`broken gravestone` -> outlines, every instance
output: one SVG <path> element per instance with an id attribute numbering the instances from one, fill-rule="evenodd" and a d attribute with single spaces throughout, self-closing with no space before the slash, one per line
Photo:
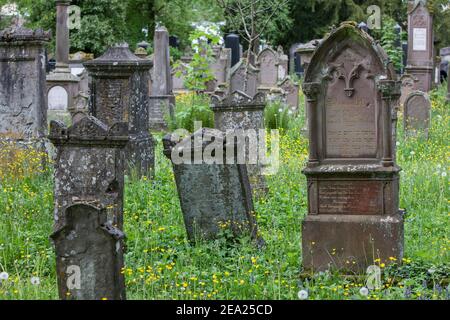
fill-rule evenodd
<path id="1" fill-rule="evenodd" d="M 257 229 L 250 186 L 245 165 L 237 164 L 235 156 L 235 147 L 234 143 L 227 145 L 224 133 L 213 129 L 202 129 L 182 140 L 177 134 L 167 135 L 164 139 L 164 154 L 172 161 L 180 202 L 189 239 L 193 241 L 200 239 L 217 239 L 223 232 L 229 230 L 234 237 L 246 235 L 254 239 L 258 238 Z"/>
<path id="2" fill-rule="evenodd" d="M 102 298 L 125 299 L 124 282 L 121 272 L 123 265 L 123 205 L 124 183 L 124 156 L 123 149 L 128 142 L 128 123 L 118 123 L 110 127 L 93 117 L 87 116 L 82 118 L 71 127 L 67 128 L 61 121 L 51 121 L 49 138 L 57 149 L 54 178 L 54 233 L 53 238 L 57 252 L 58 279 L 60 299 L 97 299 Z M 78 278 L 81 282 L 76 286 L 67 280 L 70 278 L 74 281 Z M 71 278 L 70 274 L 75 269 L 79 270 Z"/>
<path id="3" fill-rule="evenodd" d="M 370 36 L 351 25 L 345 23 L 332 32 L 316 50 L 306 73 L 303 89 L 307 97 L 309 133 L 309 161 L 304 173 L 307 178 L 308 204 L 308 214 L 303 223 L 302 241 L 303 263 L 304 268 L 317 271 L 333 268 L 350 271 L 363 272 L 377 261 L 390 264 L 392 256 L 401 262 L 403 254 L 403 216 L 399 208 L 399 167 L 395 164 L 393 129 L 393 107 L 400 94 L 400 83 L 397 79 L 392 63 L 386 64 L 388 57 L 384 51 Z"/>

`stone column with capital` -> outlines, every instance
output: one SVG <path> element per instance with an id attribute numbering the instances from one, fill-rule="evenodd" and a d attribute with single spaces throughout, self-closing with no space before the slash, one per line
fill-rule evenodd
<path id="1" fill-rule="evenodd" d="M 56 21 L 56 47 L 55 51 L 56 65 L 56 69 L 51 73 L 47 75 L 47 89 L 49 116 L 50 118 L 67 121 L 70 116 L 69 111 L 72 115 L 76 113 L 74 101 L 80 90 L 80 78 L 72 74 L 69 65 L 69 58 L 70 46 L 68 20 L 69 19 L 68 12 L 72 0 L 55 0 L 57 16 Z"/>

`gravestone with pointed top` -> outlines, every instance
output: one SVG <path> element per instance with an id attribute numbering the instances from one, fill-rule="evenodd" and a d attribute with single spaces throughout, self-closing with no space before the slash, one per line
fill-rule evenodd
<path id="1" fill-rule="evenodd" d="M 395 162 L 395 141 L 392 127 L 395 123 L 393 115 L 394 104 L 400 95 L 400 83 L 397 79 L 392 63 L 386 64 L 388 57 L 384 51 L 370 36 L 351 25 L 344 23 L 330 34 L 317 49 L 307 70 L 303 87 L 307 99 L 309 134 L 309 161 L 304 173 L 307 178 L 308 214 L 303 223 L 302 242 L 303 268 L 319 271 L 334 268 L 342 270 L 363 272 L 376 261 L 389 264 L 391 256 L 401 261 L 403 254 L 403 216 L 399 208 L 399 168 Z"/>
<path id="2" fill-rule="evenodd" d="M 130 140 L 125 150 L 128 167 L 128 173 L 135 169 L 139 176 L 150 176 L 154 171 L 154 156 L 155 142 L 149 131 L 149 111 L 148 107 L 149 79 L 152 62 L 146 59 L 140 59 L 131 52 L 127 44 L 121 44 L 109 48 L 105 54 L 84 64 L 92 79 L 91 90 L 91 100 L 90 113 L 97 118 L 110 126 L 117 122 L 128 122 Z"/>

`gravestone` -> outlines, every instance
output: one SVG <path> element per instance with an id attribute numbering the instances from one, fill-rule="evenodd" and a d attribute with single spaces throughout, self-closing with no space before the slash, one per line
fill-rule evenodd
<path id="1" fill-rule="evenodd" d="M 302 242 L 304 268 L 319 271 L 331 268 L 362 272 L 378 258 L 383 263 L 389 263 L 392 256 L 401 262 L 403 251 L 403 218 L 399 206 L 399 168 L 395 163 L 393 128 L 393 107 L 400 94 L 400 82 L 395 80 L 396 76 L 392 63 L 386 64 L 388 57 L 382 48 L 367 34 L 349 24 L 344 23 L 332 32 L 317 49 L 307 70 L 303 89 L 307 97 L 309 136 L 309 161 L 304 173 L 307 178 L 308 204 L 308 214 L 303 223 Z"/>
<path id="2" fill-rule="evenodd" d="M 410 1 L 408 3 L 408 64 L 405 71 L 418 79 L 418 81 L 413 89 L 425 92 L 429 92 L 432 88 L 434 63 L 433 34 L 433 16 L 429 10 L 427 0 Z"/>
<path id="3" fill-rule="evenodd" d="M 175 135 L 168 135 L 163 139 L 164 145 L 164 153 L 172 162 L 178 192 L 182 211 L 189 240 L 193 242 L 199 239 L 217 239 L 223 231 L 229 230 L 235 238 L 244 235 L 250 236 L 256 240 L 258 236 L 250 185 L 245 164 L 237 164 L 235 157 L 235 146 L 231 143 L 231 163 L 227 162 L 227 142 L 224 133 L 213 129 L 202 129 L 183 140 Z"/>
<path id="4" fill-rule="evenodd" d="M 79 84 L 80 80 L 76 75 L 72 74 L 69 65 L 69 56 L 70 46 L 68 22 L 69 19 L 68 12 L 69 7 L 72 1 L 70 0 L 55 0 L 56 6 L 56 68 L 52 72 L 48 74 L 46 79 L 47 83 L 47 91 L 49 115 L 51 118 L 64 120 L 71 117 L 69 111 L 73 111 L 74 98 L 79 92 Z M 63 87 L 67 94 L 67 102 L 57 104 L 56 105 L 61 107 L 61 109 L 55 109 L 55 104 L 50 104 L 54 102 L 50 99 L 49 94 L 55 92 L 53 88 L 59 88 Z"/>
<path id="5" fill-rule="evenodd" d="M 284 50 L 280 45 L 277 49 L 278 60 L 277 64 L 278 70 L 278 82 L 285 80 L 285 79 L 288 75 L 289 69 L 289 58 L 288 56 L 284 54 Z"/>
<path id="6" fill-rule="evenodd" d="M 278 57 L 277 53 L 271 47 L 267 47 L 262 50 L 259 54 L 257 58 L 257 66 L 260 70 L 259 75 L 259 83 L 260 87 L 268 88 L 272 88 L 277 86 L 278 80 Z"/>
<path id="7" fill-rule="evenodd" d="M 188 65 L 180 61 L 178 65 L 172 69 L 173 88 L 174 92 L 183 92 L 187 91 L 187 90 L 184 83 L 185 82 L 185 78 L 187 74 L 188 70 Z"/>
<path id="8" fill-rule="evenodd" d="M 125 300 L 124 276 L 121 271 L 123 267 L 123 244 L 124 236 L 123 232 L 111 225 L 106 218 L 106 211 L 86 204 L 77 204 L 67 208 L 65 212 L 66 225 L 55 232 L 51 237 L 55 245 L 57 261 L 56 271 L 58 275 L 59 294 L 62 299 L 69 300 L 99 300 L 103 299 L 114 300 Z M 79 286 L 76 285 L 79 280 Z"/>
<path id="9" fill-rule="evenodd" d="M 209 67 L 215 79 L 215 80 L 211 82 L 208 86 L 207 92 L 213 92 L 220 88 L 228 86 L 230 80 L 231 64 L 231 49 L 223 48 L 218 46 L 213 48 L 213 61 Z"/>
<path id="10" fill-rule="evenodd" d="M 241 60 L 241 56 L 240 41 L 239 36 L 235 34 L 230 34 L 225 37 L 225 46 L 226 48 L 231 50 L 231 68 L 232 68 Z"/>
<path id="11" fill-rule="evenodd" d="M 129 49 L 127 44 L 112 46 L 105 54 L 84 64 L 92 79 L 91 90 L 91 100 L 90 113 L 101 121 L 110 126 L 117 122 L 127 122 L 129 126 L 129 142 L 125 150 L 128 164 L 128 173 L 135 169 L 139 176 L 149 176 L 154 172 L 154 154 L 155 142 L 149 131 L 149 111 L 148 106 L 149 78 L 152 61 L 136 57 Z"/>
<path id="12" fill-rule="evenodd" d="M 413 92 L 406 98 L 404 108 L 404 124 L 405 134 L 408 136 L 416 136 L 420 133 L 424 134 L 424 136 L 428 138 L 428 134 L 430 125 L 431 115 L 431 101 L 427 93 L 418 91 Z"/>
<path id="13" fill-rule="evenodd" d="M 60 299 L 96 299 L 100 298 L 125 299 L 124 280 L 120 271 L 123 266 L 123 245 L 121 241 L 123 237 L 123 206 L 124 184 L 124 148 L 128 142 L 128 123 L 117 123 L 110 127 L 90 115 L 80 119 L 68 128 L 59 121 L 51 121 L 49 138 L 57 149 L 54 177 L 54 233 L 53 238 L 57 252 L 58 279 Z M 76 264 L 70 269 L 77 268 L 81 283 L 77 288 L 67 282 L 67 278 L 74 270 L 69 269 L 71 261 Z"/>
<path id="14" fill-rule="evenodd" d="M 250 64 L 247 65 L 246 61 L 247 60 L 243 59 L 231 69 L 230 84 L 230 92 L 232 93 L 238 91 L 244 92 L 247 95 L 252 97 L 256 95 L 258 86 L 258 77 L 260 70 Z"/>
<path id="15" fill-rule="evenodd" d="M 152 87 L 152 95 L 150 96 L 149 113 L 149 119 L 150 129 L 155 130 L 164 130 L 167 128 L 166 117 L 173 117 L 175 102 L 175 97 L 173 94 L 172 76 L 170 62 L 169 39 L 169 33 L 165 27 L 160 26 L 155 29 L 154 42 L 154 57 L 153 64 Z"/>
<path id="16" fill-rule="evenodd" d="M 288 77 L 283 81 L 281 82 L 279 86 L 282 90 L 284 92 L 282 92 L 285 102 L 293 111 L 297 111 L 298 110 L 299 102 L 299 85 L 295 83 Z"/>
<path id="17" fill-rule="evenodd" d="M 47 109 L 45 91 L 45 46 L 50 39 L 50 34 L 39 29 L 35 31 L 19 27 L 0 30 L 0 136 L 17 140 L 36 141 L 39 145 L 47 135 Z"/>
<path id="18" fill-rule="evenodd" d="M 251 97 L 240 91 L 235 91 L 230 95 L 223 97 L 213 96 L 211 100 L 211 108 L 214 113 L 215 129 L 225 132 L 248 133 L 248 140 L 242 140 L 237 146 L 240 152 L 245 152 L 245 160 L 253 193 L 257 196 L 261 196 L 267 193 L 268 189 L 265 177 L 263 174 L 263 165 L 256 154 L 258 149 L 254 149 L 256 143 L 259 148 L 265 145 L 265 137 L 261 137 L 260 130 L 264 129 L 265 125 L 264 120 L 264 113 L 266 105 L 265 96 L 263 93 L 258 93 L 255 97 Z M 250 135 L 254 132 L 254 136 Z"/>
<path id="19" fill-rule="evenodd" d="M 401 96 L 399 101 L 400 105 L 400 106 L 404 106 L 405 101 L 408 96 L 413 92 L 415 91 L 414 89 L 415 85 L 418 81 L 419 80 L 412 75 L 408 74 L 405 74 L 400 78 L 402 87 L 401 88 Z"/>

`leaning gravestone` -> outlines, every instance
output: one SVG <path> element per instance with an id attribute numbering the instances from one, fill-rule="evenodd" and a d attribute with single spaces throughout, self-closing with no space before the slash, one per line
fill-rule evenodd
<path id="1" fill-rule="evenodd" d="M 213 129 L 202 129 L 183 140 L 175 135 L 167 135 L 164 139 L 164 153 L 172 162 L 182 210 L 187 231 L 190 241 L 195 241 L 199 239 L 217 239 L 220 235 L 221 231 L 230 230 L 234 236 L 249 235 L 254 239 L 258 238 L 257 229 L 250 186 L 245 165 L 237 164 L 235 156 L 235 144 L 227 145 L 224 133 Z M 229 160 L 229 151 L 231 155 L 231 164 Z"/>
<path id="2" fill-rule="evenodd" d="M 260 130 L 264 130 L 265 125 L 264 120 L 264 115 L 266 104 L 264 93 L 259 93 L 255 96 L 251 97 L 240 91 L 236 91 L 230 95 L 223 98 L 214 95 L 211 100 L 211 108 L 214 113 L 215 124 L 215 128 L 223 132 L 230 133 L 234 132 L 238 135 L 242 133 L 245 139 L 238 139 L 238 150 L 244 154 L 244 160 L 247 165 L 251 185 L 253 193 L 258 196 L 266 194 L 268 190 L 266 180 L 263 174 L 263 165 L 259 156 L 260 148 L 265 147 L 265 137 L 261 137 Z"/>
<path id="3" fill-rule="evenodd" d="M 0 137 L 24 141 L 35 142 L 40 146 L 47 133 L 47 108 L 45 94 L 45 46 L 50 39 L 50 34 L 41 30 L 32 30 L 19 27 L 0 30 Z"/>
<path id="4" fill-rule="evenodd" d="M 110 127 L 93 117 L 87 116 L 78 121 L 71 127 L 67 128 L 61 121 L 51 121 L 49 138 L 57 149 L 54 179 L 54 201 L 55 215 L 53 240 L 55 244 L 57 256 L 57 271 L 60 299 L 76 299 L 89 300 L 105 298 L 112 299 L 125 299 L 125 285 L 121 269 L 123 265 L 123 205 L 124 183 L 124 156 L 123 149 L 128 142 L 128 123 L 118 123 Z"/>
<path id="5" fill-rule="evenodd" d="M 399 208 L 399 168 L 395 163 L 392 114 L 395 101 L 400 96 L 400 82 L 395 80 L 396 76 L 392 64 L 386 64 L 388 57 L 381 47 L 367 34 L 348 24 L 344 23 L 330 34 L 326 40 L 318 47 L 307 70 L 303 87 L 306 96 L 309 113 L 309 161 L 304 173 L 307 178 L 308 202 L 308 214 L 303 223 L 302 243 L 303 249 L 303 266 L 307 269 L 324 270 L 330 267 L 345 270 L 364 271 L 378 259 L 383 263 L 389 263 L 392 256 L 400 262 L 403 254 L 403 218 Z"/>
<path id="6" fill-rule="evenodd" d="M 90 111 L 92 115 L 110 126 L 117 122 L 128 122 L 129 128 L 130 140 L 125 150 L 128 163 L 128 171 L 136 170 L 139 176 L 153 175 L 154 169 L 154 154 L 155 142 L 149 131 L 149 116 L 148 101 L 150 69 L 152 65 L 151 61 L 138 58 L 129 50 L 127 43 L 109 48 L 103 56 L 85 63 L 86 68 L 92 78 L 91 89 L 91 102 Z"/>
<path id="7" fill-rule="evenodd" d="M 422 132 L 427 138 L 429 132 L 431 113 L 431 102 L 429 97 L 426 93 L 419 91 L 413 92 L 406 98 L 404 108 L 404 124 L 405 134 L 408 136 L 415 136 Z"/>
<path id="8" fill-rule="evenodd" d="M 413 89 L 425 92 L 429 92 L 432 88 L 434 63 L 434 49 L 433 20 L 433 16 L 428 7 L 429 4 L 427 0 L 408 0 L 408 61 L 406 69 L 406 73 L 411 75 L 418 79 L 418 81 Z"/>

